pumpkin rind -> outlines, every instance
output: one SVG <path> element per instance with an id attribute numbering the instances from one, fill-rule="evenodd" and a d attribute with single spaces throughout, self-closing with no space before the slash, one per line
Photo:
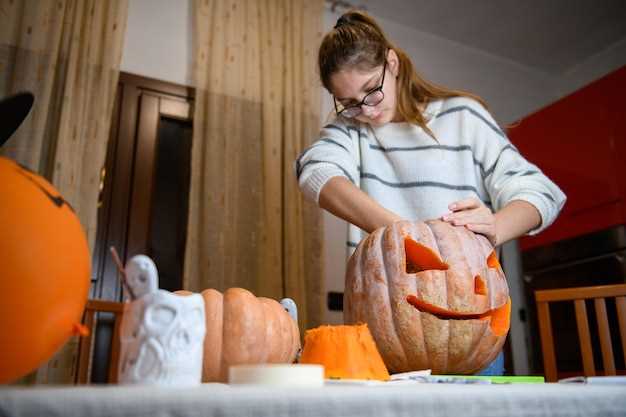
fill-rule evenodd
<path id="1" fill-rule="evenodd" d="M 223 313 L 223 294 L 216 290 L 212 289 L 206 289 L 200 293 L 205 301 L 206 331 L 204 345 L 203 368 L 203 382 L 217 381 L 221 381 L 225 380 L 227 370 L 222 369 L 223 339 L 224 334 L 223 329 L 224 320 Z"/>
<path id="2" fill-rule="evenodd" d="M 456 227 L 441 221 L 434 220 L 426 222 L 401 222 L 376 230 L 360 243 L 348 264 L 344 297 L 344 321 L 348 324 L 362 322 L 367 323 L 390 372 L 402 372 L 429 368 L 435 373 L 473 373 L 481 369 L 494 359 L 504 343 L 506 334 L 501 331 L 502 321 L 498 324 L 500 330 L 495 335 L 490 326 L 491 317 L 459 320 L 442 318 L 433 313 L 420 311 L 406 301 L 409 295 L 417 296 L 423 301 L 458 316 L 487 314 L 508 304 L 508 287 L 502 269 L 487 266 L 487 260 L 494 249 L 487 240 L 463 227 Z M 406 269 L 405 237 L 432 250 L 449 268 L 408 273 Z M 485 291 L 476 291 L 475 276 L 481 276 Z"/>

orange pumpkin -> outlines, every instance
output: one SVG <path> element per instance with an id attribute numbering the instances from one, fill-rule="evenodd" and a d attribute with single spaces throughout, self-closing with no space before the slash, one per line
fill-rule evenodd
<path id="1" fill-rule="evenodd" d="M 90 281 L 90 255 L 86 238 L 80 223 L 73 210 L 54 187 L 41 177 L 21 167 L 11 160 L 0 157 L 0 195 L 2 199 L 0 206 L 0 312 L 0 383 L 10 382 L 35 369 L 52 356 L 68 339 L 80 329 L 79 325 L 87 298 Z"/>
<path id="2" fill-rule="evenodd" d="M 368 328 L 366 324 L 349 326 L 344 325 L 336 326 L 321 326 L 314 329 L 307 330 L 305 334 L 305 341 L 300 363 L 307 364 L 319 364 L 324 366 L 325 372 L 325 378 L 334 379 L 364 379 L 389 380 L 389 374 Z"/>
<path id="3" fill-rule="evenodd" d="M 344 319 L 346 323 L 364 322 L 368 324 L 387 367 L 392 373 L 428 369 L 438 374 L 469 374 L 481 370 L 493 360 L 502 348 L 509 328 L 510 302 L 507 283 L 492 246 L 484 236 L 475 234 L 464 227 L 456 227 L 442 221 L 435 220 L 424 222 L 398 222 L 388 227 L 376 230 L 360 243 L 348 263 L 344 297 Z"/>
<path id="4" fill-rule="evenodd" d="M 203 382 L 226 382 L 229 366 L 243 364 L 280 363 L 293 363 L 300 349 L 300 335 L 297 323 L 277 301 L 269 298 L 257 297 L 249 291 L 241 288 L 231 288 L 222 293 L 213 289 L 207 289 L 201 292 L 205 301 L 206 329 L 203 364 Z M 176 291 L 181 295 L 192 294 L 188 291 Z"/>

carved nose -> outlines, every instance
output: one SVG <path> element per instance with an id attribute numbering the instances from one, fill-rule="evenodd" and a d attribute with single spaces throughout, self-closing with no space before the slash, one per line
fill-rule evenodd
<path id="1" fill-rule="evenodd" d="M 474 278 L 474 290 L 475 294 L 483 295 L 487 295 L 488 291 L 488 289 L 484 280 L 480 275 L 476 275 Z"/>

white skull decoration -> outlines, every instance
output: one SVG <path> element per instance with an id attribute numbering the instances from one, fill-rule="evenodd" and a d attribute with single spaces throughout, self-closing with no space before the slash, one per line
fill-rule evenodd
<path id="1" fill-rule="evenodd" d="M 123 383 L 137 383 L 167 385 L 194 385 L 201 383 L 205 322 L 204 301 L 201 295 L 197 294 L 186 296 L 177 295 L 167 291 L 158 289 L 158 277 L 156 267 L 149 257 L 138 255 L 130 259 L 125 268 L 127 280 L 135 299 L 126 304 L 121 327 L 121 358 L 119 366 L 119 380 Z"/>

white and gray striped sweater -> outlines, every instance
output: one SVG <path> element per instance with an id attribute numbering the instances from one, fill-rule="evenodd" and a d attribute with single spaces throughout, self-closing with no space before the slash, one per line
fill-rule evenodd
<path id="1" fill-rule="evenodd" d="M 320 191 L 327 181 L 334 176 L 344 176 L 386 208 L 406 219 L 425 220 L 439 217 L 446 213 L 450 203 L 469 197 L 477 197 L 495 212 L 513 200 L 524 200 L 534 205 L 541 214 L 542 225 L 529 233 L 538 233 L 554 221 L 565 202 L 565 194 L 535 166 L 527 161 L 510 142 L 486 109 L 476 101 L 464 96 L 431 102 L 426 109 L 427 124 L 436 137 L 436 141 L 417 125 L 406 123 L 389 123 L 379 128 L 338 117 L 322 128 L 319 140 L 301 154 L 295 165 L 299 185 L 307 197 L 318 204 Z M 347 245 L 349 253 L 366 234 L 354 225 L 349 225 Z"/>

